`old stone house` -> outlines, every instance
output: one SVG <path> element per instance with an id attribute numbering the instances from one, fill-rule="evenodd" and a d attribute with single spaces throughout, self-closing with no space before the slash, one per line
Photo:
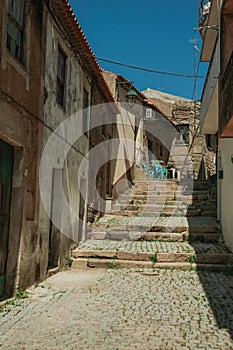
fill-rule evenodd
<path id="1" fill-rule="evenodd" d="M 216 171 L 215 161 L 216 157 L 214 149 L 208 147 L 208 140 L 204 134 L 200 130 L 200 102 L 191 100 L 177 96 L 172 95 L 151 89 L 148 89 L 142 92 L 148 99 L 150 101 L 155 104 L 167 119 L 171 121 L 177 133 L 174 140 L 172 147 L 176 149 L 175 153 L 179 151 L 179 143 L 186 145 L 188 154 L 190 154 L 190 161 L 192 164 L 194 179 L 206 180 L 215 175 Z M 169 152 L 164 151 L 164 157 L 167 158 L 166 163 L 174 163 L 174 160 Z M 177 164 L 179 167 L 179 162 L 185 162 L 185 155 L 181 153 L 177 157 Z"/>
<path id="2" fill-rule="evenodd" d="M 116 122 L 113 131 L 114 138 L 118 140 L 118 144 L 116 145 L 115 162 L 113 166 L 114 172 L 113 180 L 112 199 L 116 197 L 118 192 L 121 192 L 132 185 L 134 177 L 134 166 L 137 161 L 137 154 L 136 145 L 137 143 L 143 145 L 143 118 L 145 110 L 144 105 L 146 99 L 136 87 L 124 77 L 118 74 L 103 70 L 103 75 L 119 108 L 119 112 L 116 117 Z M 135 99 L 133 105 L 129 101 L 131 97 L 128 96 L 132 93 Z"/>
<path id="3" fill-rule="evenodd" d="M 1 38 L 0 53 L 0 179 L 0 298 L 12 294 L 16 288 L 33 283 L 35 279 L 39 237 L 37 229 L 38 217 L 38 206 L 39 190 L 37 184 L 38 179 L 39 145 L 43 100 L 41 77 L 43 73 L 42 58 L 42 2 L 16 1 L 3 0 L 0 4 L 0 34 Z"/>
<path id="4" fill-rule="evenodd" d="M 217 181 L 218 199 L 217 203 L 218 207 L 218 219 L 222 226 L 223 238 L 228 246 L 233 250 L 233 218 L 232 209 L 233 201 L 232 196 L 233 184 L 232 180 L 233 176 L 233 102 L 233 90 L 232 86 L 233 72 L 233 45 L 232 41 L 233 27 L 233 5 L 231 0 L 221 1 L 214 0 L 209 1 L 210 5 L 208 10 L 205 14 L 203 9 L 206 2 L 201 0 L 199 10 L 199 25 L 201 28 L 200 32 L 202 39 L 201 62 L 209 62 L 209 68 L 202 96 L 201 118 L 201 128 L 203 133 L 207 134 L 212 146 L 213 141 L 218 144 L 216 148 L 217 162 Z"/>
<path id="5" fill-rule="evenodd" d="M 39 228 L 41 236 L 46 238 L 42 241 L 43 249 L 48 259 L 47 264 L 44 263 L 45 259 L 41 255 L 40 262 L 42 276 L 46 275 L 48 269 L 60 268 L 64 263 L 74 242 L 85 241 L 87 228 L 88 203 L 90 199 L 88 195 L 89 160 L 88 156 L 90 140 L 91 118 L 95 118 L 90 107 L 95 104 L 110 103 L 114 102 L 110 92 L 102 76 L 101 71 L 85 37 L 67 1 L 50 1 L 50 5 L 44 6 L 44 30 L 46 34 L 45 59 L 45 75 L 44 79 L 45 93 L 44 119 L 54 130 L 61 122 L 67 127 L 64 121 L 68 118 L 76 116 L 75 122 L 68 126 L 71 130 L 64 134 L 64 147 L 70 148 L 63 164 L 59 155 L 55 155 L 51 175 L 52 181 L 50 189 L 51 203 L 57 202 L 58 191 L 56 187 L 59 176 L 63 178 L 62 183 L 66 198 L 70 208 L 67 213 L 63 204 L 57 209 L 61 214 L 57 223 L 52 224 L 44 210 L 44 204 L 40 209 L 40 223 Z M 44 145 L 51 133 L 49 130 L 44 136 Z M 56 216 L 55 209 L 51 206 L 51 215 Z M 86 166 L 80 170 L 80 165 L 86 160 Z M 73 140 L 69 140 L 69 135 L 75 136 Z M 69 147 L 71 142 L 74 147 Z M 48 251 L 48 241 L 50 246 Z"/>
<path id="6" fill-rule="evenodd" d="M 49 274 L 63 267 L 74 243 L 85 239 L 87 215 L 89 161 L 88 154 L 90 140 L 89 136 L 90 120 L 98 116 L 92 115 L 91 108 L 92 104 L 110 103 L 114 104 L 114 100 L 102 75 L 101 70 L 89 45 L 67 1 L 63 0 L 37 1 L 12 1 L 3 0 L 0 5 L 0 33 L 2 38 L 0 50 L 0 107 L 1 111 L 0 122 L 0 214 L 1 221 L 0 260 L 0 298 L 4 298 L 13 294 L 17 289 L 26 287 L 45 278 Z M 49 170 L 43 178 L 43 165 L 41 161 L 46 146 L 52 135 L 56 135 L 61 142 L 52 146 L 49 161 Z M 71 116 L 77 117 L 74 125 L 70 120 Z M 85 167 L 80 170 L 80 165 L 86 160 Z M 45 189 L 41 184 L 49 184 Z M 68 202 L 68 211 L 64 208 Z M 62 158 L 66 151 L 64 163 Z M 58 187 L 62 182 L 63 188 Z M 114 106 L 111 113 L 115 113 Z M 71 129 L 67 126 L 71 122 Z"/>
<path id="7" fill-rule="evenodd" d="M 115 156 L 116 160 L 113 167 L 114 171 L 112 197 L 109 198 L 110 202 L 109 207 L 111 206 L 111 201 L 115 200 L 119 194 L 131 188 L 134 182 L 135 176 L 135 170 L 138 174 L 138 168 L 142 168 L 143 164 L 150 164 L 150 161 L 157 160 L 167 162 L 172 141 L 174 137 L 173 126 L 172 122 L 162 113 L 154 102 L 148 101 L 147 97 L 137 89 L 134 85 L 121 75 L 103 70 L 104 77 L 109 86 L 119 108 L 119 112 L 116 118 L 116 123 L 113 134 L 118 140 L 117 149 Z M 135 100 L 133 104 L 128 100 L 131 94 Z M 170 139 L 162 136 L 170 134 Z"/>

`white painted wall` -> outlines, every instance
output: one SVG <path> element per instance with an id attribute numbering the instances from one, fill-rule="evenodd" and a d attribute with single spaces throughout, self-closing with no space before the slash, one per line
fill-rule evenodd
<path id="1" fill-rule="evenodd" d="M 223 180 L 219 180 L 221 189 L 221 196 L 220 198 L 221 202 L 222 226 L 223 236 L 226 243 L 229 248 L 233 251 L 233 164 L 231 158 L 233 155 L 233 138 L 228 138 L 224 139 L 220 139 L 219 146 L 219 153 L 221 160 L 222 164 L 223 176 Z"/>
<path id="2" fill-rule="evenodd" d="M 126 110 L 127 109 L 122 108 L 121 113 L 117 117 L 117 127 L 119 142 L 117 161 L 115 167 L 114 184 L 116 184 L 120 178 L 121 178 L 134 163 L 135 154 L 134 156 L 135 149 L 135 145 L 134 141 L 135 135 L 135 116 Z"/>

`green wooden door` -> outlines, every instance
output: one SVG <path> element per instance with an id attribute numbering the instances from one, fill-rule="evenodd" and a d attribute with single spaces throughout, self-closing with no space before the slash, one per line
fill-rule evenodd
<path id="1" fill-rule="evenodd" d="M 12 178 L 14 151 L 13 147 L 0 139 L 0 298 L 4 296 L 5 282 L 8 251 L 9 226 L 10 222 L 10 208 L 11 196 Z"/>

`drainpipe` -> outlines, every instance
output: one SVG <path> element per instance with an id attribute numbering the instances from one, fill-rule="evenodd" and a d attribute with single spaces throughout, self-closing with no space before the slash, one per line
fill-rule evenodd
<path id="1" fill-rule="evenodd" d="M 205 178 L 205 168 L 204 164 L 205 148 L 205 137 L 203 133 L 202 134 L 202 171 L 201 176 L 202 182 Z"/>

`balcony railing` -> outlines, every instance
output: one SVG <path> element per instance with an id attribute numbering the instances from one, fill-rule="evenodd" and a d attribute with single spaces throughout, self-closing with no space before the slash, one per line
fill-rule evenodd
<path id="1" fill-rule="evenodd" d="M 211 5 L 211 1 L 209 0 L 201 0 L 199 8 L 199 26 L 201 26 L 206 25 L 209 14 Z"/>

